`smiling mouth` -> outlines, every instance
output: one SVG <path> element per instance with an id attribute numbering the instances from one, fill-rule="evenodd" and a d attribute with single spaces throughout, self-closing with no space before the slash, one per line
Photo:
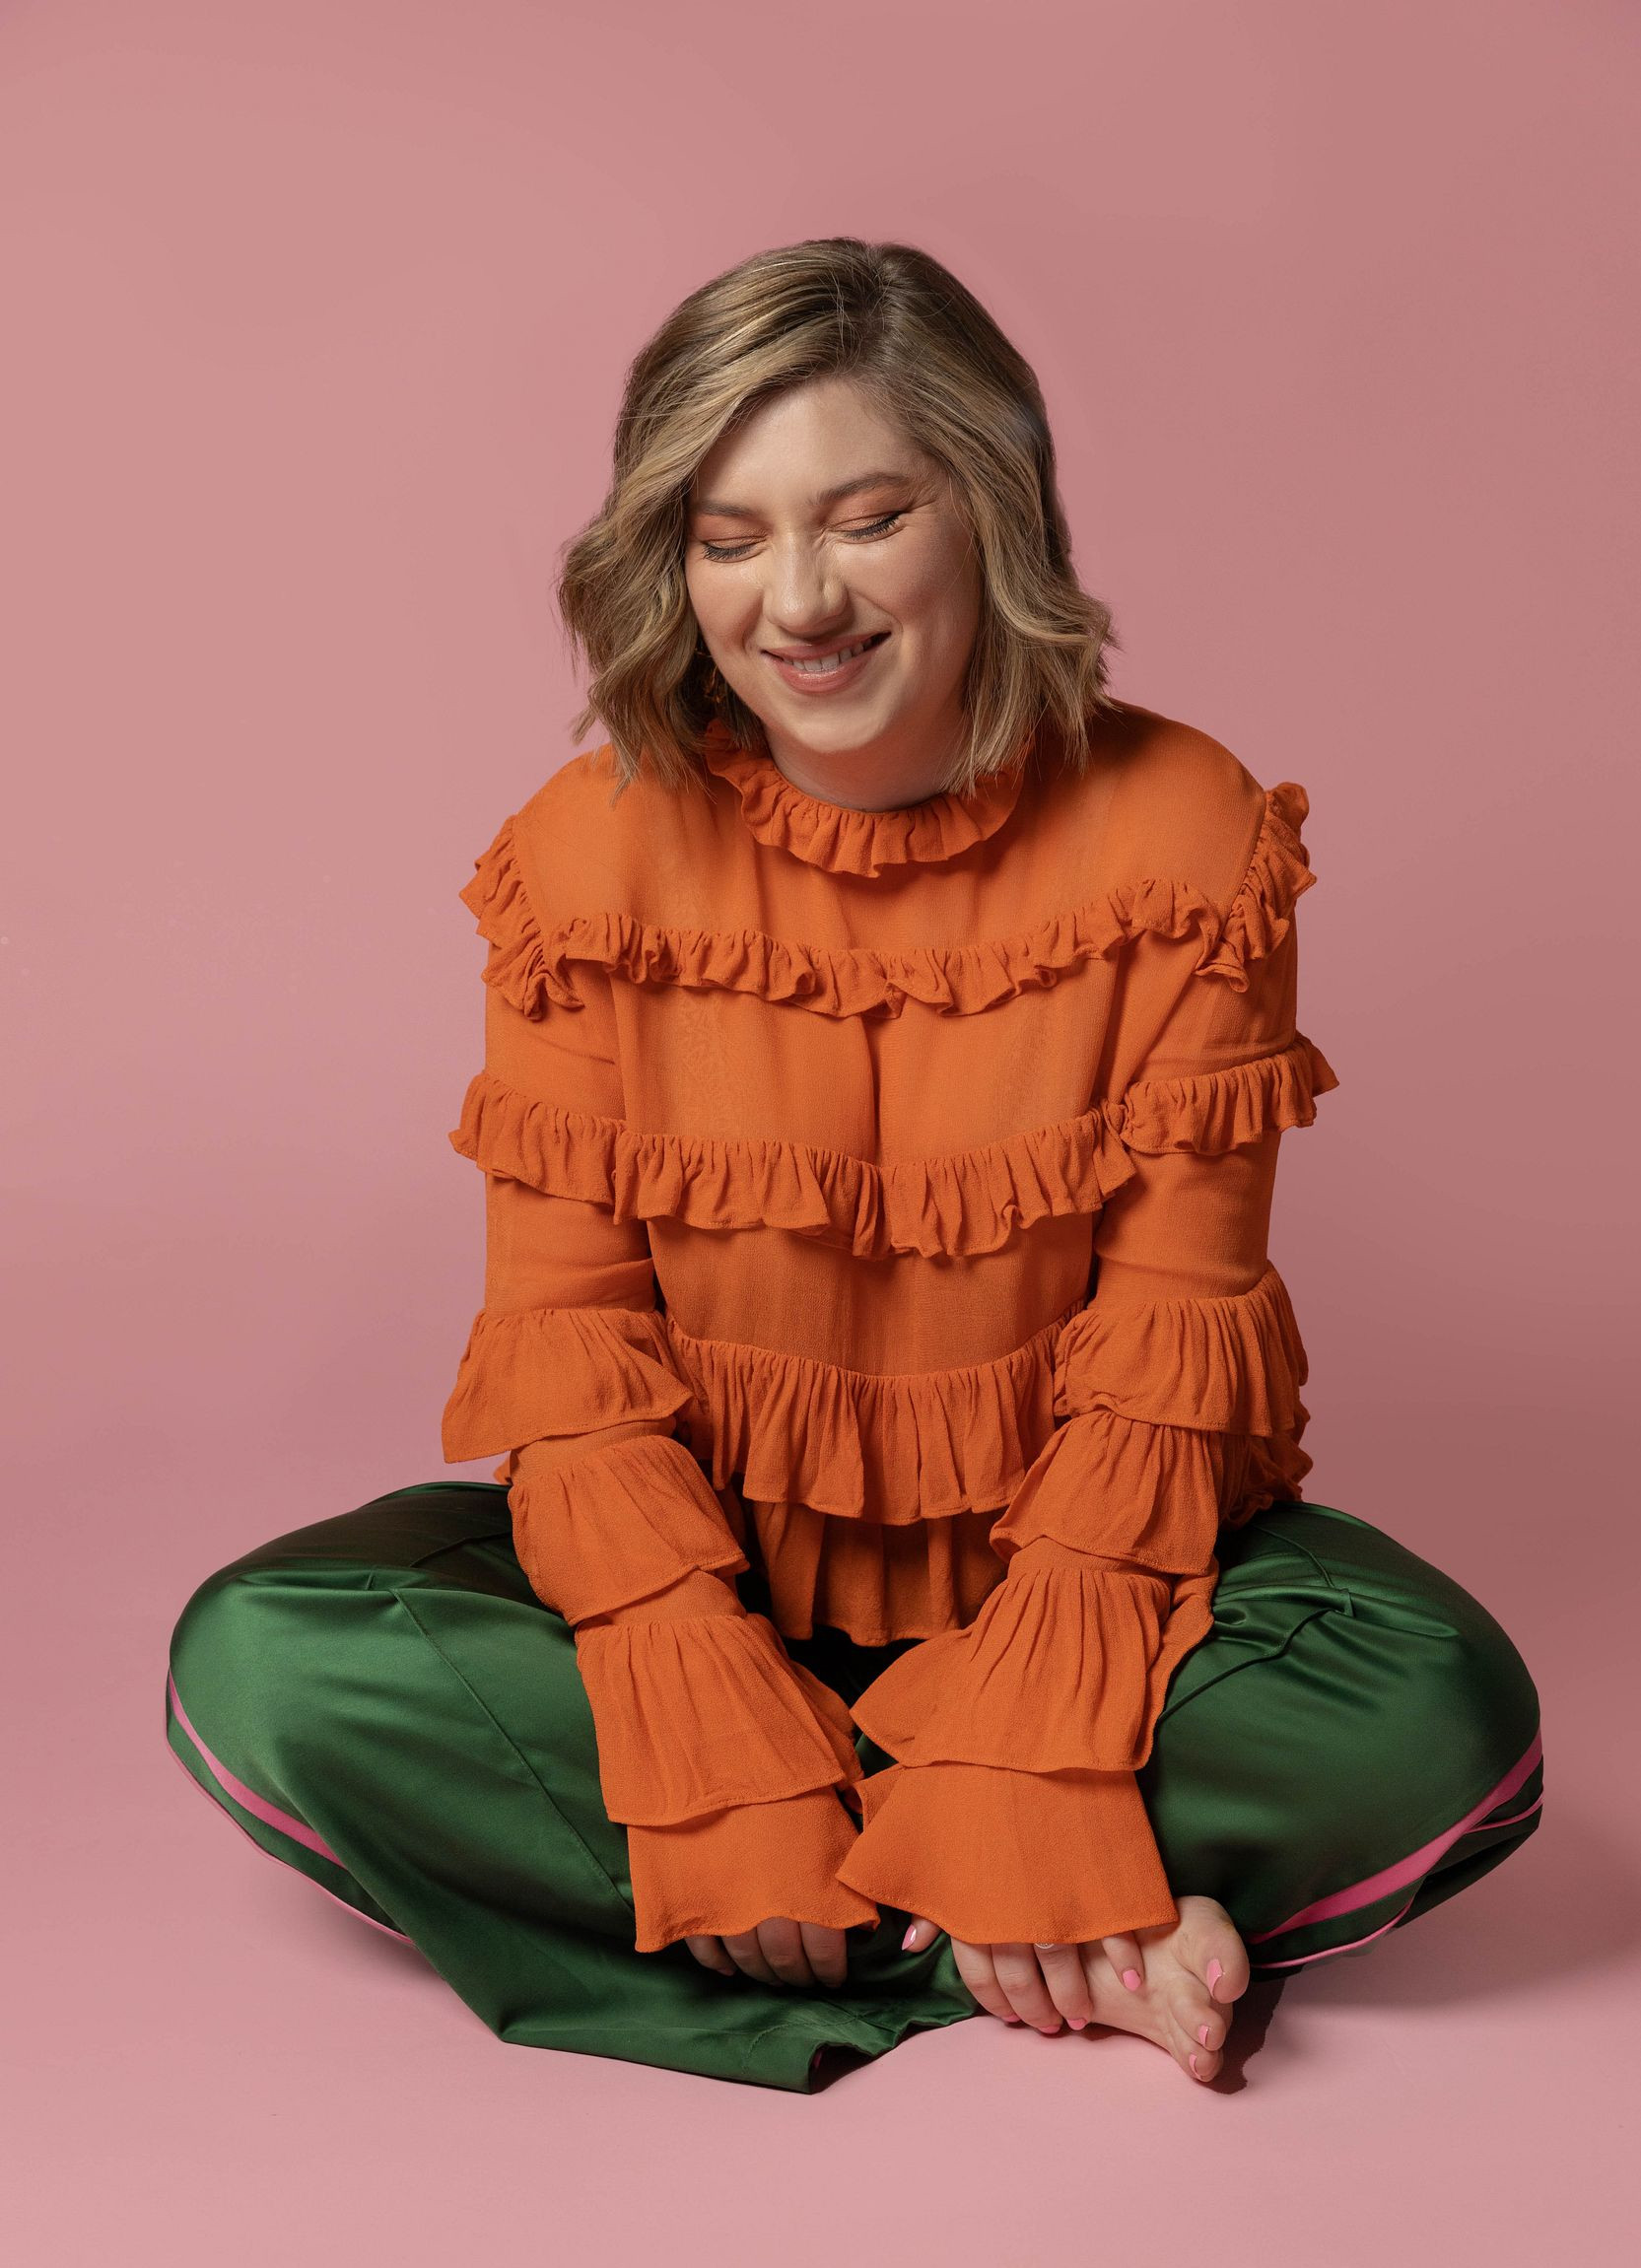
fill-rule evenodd
<path id="1" fill-rule="evenodd" d="M 874 634 L 823 656 L 797 656 L 773 653 L 769 656 L 781 661 L 785 666 L 797 669 L 807 674 L 818 675 L 830 673 L 883 641 L 888 632 Z"/>

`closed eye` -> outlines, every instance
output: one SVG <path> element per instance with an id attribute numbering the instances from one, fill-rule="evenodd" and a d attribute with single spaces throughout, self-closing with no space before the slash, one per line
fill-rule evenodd
<path id="1" fill-rule="evenodd" d="M 849 541 L 877 540 L 891 531 L 906 515 L 905 510 L 900 510 L 862 527 L 841 530 Z M 703 538 L 701 548 L 708 559 L 726 561 L 744 556 L 753 546 L 750 541 L 734 545 L 716 544 Z"/>

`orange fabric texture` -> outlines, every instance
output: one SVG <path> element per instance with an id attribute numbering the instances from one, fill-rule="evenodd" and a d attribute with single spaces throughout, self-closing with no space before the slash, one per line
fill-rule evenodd
<path id="1" fill-rule="evenodd" d="M 714 725 L 698 793 L 619 781 L 608 747 L 576 757 L 503 824 L 461 894 L 487 942 L 485 1055 L 449 1139 L 486 1177 L 486 1286 L 443 1419 L 446 1461 L 501 1455 L 521 1563 L 538 1594 L 575 1625 L 609 1816 L 627 1823 L 641 1951 L 780 1915 L 840 1927 L 907 1907 L 975 1942 L 1090 1938 L 1175 1918 L 1137 1783 L 1170 1676 L 1210 1627 L 1218 1531 L 1302 1488 L 1306 1353 L 1266 1242 L 1278 1146 L 1338 1078 L 1296 1022 L 1296 900 L 1315 881 L 1300 836 L 1309 800 L 1292 781 L 1267 790 L 1218 741 L 1130 704 L 1096 722 L 1086 772 L 1052 761 L 1042 734 L 980 790 L 872 813 L 815 799 Z M 821 1623 L 872 1645 L 916 1638 L 850 1709 L 784 1647 Z M 732 1586 L 752 1566 L 769 1579 L 770 1615 L 749 1614 Z M 896 1761 L 863 1781 L 851 1736 L 858 1726 Z"/>

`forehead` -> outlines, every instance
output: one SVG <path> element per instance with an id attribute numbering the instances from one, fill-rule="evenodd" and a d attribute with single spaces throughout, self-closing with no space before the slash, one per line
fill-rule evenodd
<path id="1" fill-rule="evenodd" d="M 753 404 L 703 459 L 691 487 L 695 502 L 817 501 L 824 486 L 877 472 L 905 478 L 928 470 L 928 460 L 907 434 L 860 385 L 843 375 L 803 382 Z"/>

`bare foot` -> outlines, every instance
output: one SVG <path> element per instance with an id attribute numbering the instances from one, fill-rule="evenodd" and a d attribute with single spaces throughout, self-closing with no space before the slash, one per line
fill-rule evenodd
<path id="1" fill-rule="evenodd" d="M 1102 1952 L 1085 1959 L 1094 2009 L 1093 2023 L 1140 2034 L 1167 2048 L 1191 2075 L 1206 2083 L 1218 2074 L 1234 2011 L 1231 2005 L 1245 1992 L 1251 1976 L 1245 1948 L 1225 1907 L 1203 1895 L 1176 1895 L 1179 1919 L 1173 1927 L 1135 1932 L 1143 1951 L 1145 1982 L 1139 1992 L 1127 1989 Z"/>

